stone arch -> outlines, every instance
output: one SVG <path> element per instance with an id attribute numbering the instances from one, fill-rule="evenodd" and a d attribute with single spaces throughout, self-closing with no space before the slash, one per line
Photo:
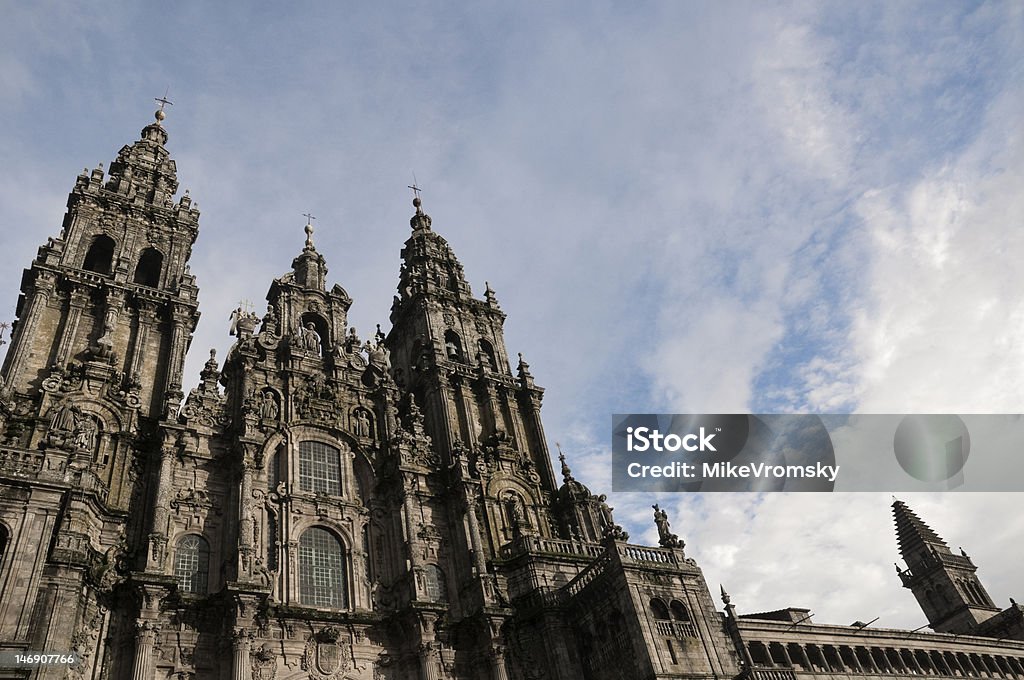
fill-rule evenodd
<path id="1" fill-rule="evenodd" d="M 671 620 L 669 609 L 665 602 L 659 598 L 655 597 L 649 601 L 649 611 L 652 617 L 657 620 Z"/>
<path id="2" fill-rule="evenodd" d="M 493 345 L 486 339 L 482 338 L 478 342 L 479 350 L 482 355 L 484 361 L 493 372 L 499 372 L 497 358 Z"/>
<path id="3" fill-rule="evenodd" d="M 670 602 L 669 607 L 673 620 L 686 622 L 690 621 L 690 615 L 685 605 L 681 601 L 674 599 Z"/>
<path id="4" fill-rule="evenodd" d="M 444 334 L 445 356 L 448 360 L 461 363 L 465 363 L 463 348 L 461 340 L 458 334 L 453 329 L 447 329 Z"/>
<path id="5" fill-rule="evenodd" d="M 138 260 L 133 278 L 133 283 L 153 288 L 159 287 L 163 265 L 163 254 L 155 248 L 151 247 L 147 247 L 141 253 Z"/>
<path id="6" fill-rule="evenodd" d="M 82 269 L 107 276 L 112 274 L 114 252 L 116 248 L 116 243 L 113 238 L 105 234 L 98 234 L 93 239 L 83 259 Z"/>

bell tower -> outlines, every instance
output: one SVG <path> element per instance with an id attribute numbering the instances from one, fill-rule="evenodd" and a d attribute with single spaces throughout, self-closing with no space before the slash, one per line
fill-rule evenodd
<path id="1" fill-rule="evenodd" d="M 903 502 L 896 500 L 892 506 L 901 556 L 908 566 L 905 570 L 896 568 L 904 586 L 912 591 L 927 617 L 930 627 L 938 632 L 966 634 L 974 631 L 977 626 L 1000 611 L 976 576 L 977 568 L 962 548 L 959 555 L 954 555 L 945 542 Z"/>
<path id="2" fill-rule="evenodd" d="M 475 298 L 465 278 L 463 268 L 445 239 L 433 230 L 418 194 L 413 202 L 415 212 L 410 221 L 412 233 L 404 245 L 398 290 L 391 311 L 392 330 L 385 341 L 392 354 L 396 384 L 422 407 L 427 430 L 443 465 L 468 470 L 482 491 L 485 552 L 490 556 L 519 533 L 553 536 L 557 526 L 551 510 L 550 498 L 558 491 L 539 414 L 543 389 L 535 385 L 529 368 L 520 355 L 516 373 L 511 368 L 503 336 L 504 314 L 489 283 L 482 299 Z"/>
<path id="3" fill-rule="evenodd" d="M 141 417 L 160 418 L 166 398 L 175 404 L 181 400 L 181 374 L 189 339 L 198 319 L 196 283 L 186 264 L 198 233 L 198 212 L 187 192 L 175 203 L 173 198 L 178 188 L 175 164 L 165 147 L 169 136 L 161 123 L 165 117 L 162 103 L 155 122 L 145 126 L 138 141 L 122 148 L 106 174 L 101 164 L 91 171 L 83 170 L 70 194 L 60 236 L 48 240 L 23 276 L 11 344 L 2 372 L 8 390 L 23 396 L 60 392 L 54 388 L 83 383 L 85 391 L 107 390 L 136 406 Z"/>
<path id="4" fill-rule="evenodd" d="M 110 627 L 134 625 L 106 612 L 123 596 L 130 571 L 143 562 L 140 537 L 152 498 L 148 465 L 152 448 L 159 448 L 160 426 L 177 419 L 185 354 L 198 318 L 197 287 L 187 263 L 198 232 L 198 212 L 187 192 L 175 201 L 178 184 L 175 164 L 168 152 L 163 99 L 152 123 L 144 127 L 138 140 L 122 148 L 106 173 L 101 165 L 76 177 L 59 236 L 48 239 L 23 275 L 10 347 L 0 374 L 0 520 L 6 576 L 0 588 L 0 645 L 7 649 L 59 649 L 79 652 L 86 676 L 100 657 Z M 56 677 L 63 671 L 44 669 L 38 677 Z"/>

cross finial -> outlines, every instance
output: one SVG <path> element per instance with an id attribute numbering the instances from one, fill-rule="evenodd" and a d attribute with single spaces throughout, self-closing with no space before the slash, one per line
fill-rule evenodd
<path id="1" fill-rule="evenodd" d="M 158 123 L 166 118 L 165 106 L 174 104 L 166 98 L 169 91 L 169 86 L 165 91 L 164 97 L 158 98 L 153 99 L 160 104 L 159 110 L 154 114 Z"/>
<path id="2" fill-rule="evenodd" d="M 414 193 L 414 198 L 419 199 L 422 190 L 418 185 L 416 178 L 415 173 L 413 173 L 414 181 L 412 185 L 408 185 L 407 189 L 408 188 L 412 189 Z"/>
<path id="3" fill-rule="evenodd" d="M 252 313 L 253 309 L 253 304 L 250 300 L 246 299 L 242 299 L 239 303 L 239 308 L 245 313 Z"/>
<path id="4" fill-rule="evenodd" d="M 306 242 L 305 244 L 306 248 L 310 249 L 314 248 L 312 237 L 314 231 L 311 222 L 317 218 L 309 213 L 304 213 L 303 216 L 307 218 L 307 223 L 304 228 L 306 235 Z"/>

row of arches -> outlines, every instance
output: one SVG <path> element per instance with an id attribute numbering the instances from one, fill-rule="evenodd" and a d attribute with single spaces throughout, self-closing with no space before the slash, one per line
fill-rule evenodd
<path id="1" fill-rule="evenodd" d="M 445 355 L 448 360 L 459 363 L 468 363 L 463 350 L 463 344 L 458 334 L 453 330 L 450 329 L 445 332 L 444 338 L 445 344 Z M 489 367 L 494 372 L 498 372 L 498 364 L 497 359 L 493 345 L 486 339 L 480 338 L 477 343 L 478 351 L 483 356 Z"/>
<path id="2" fill-rule="evenodd" d="M 109 277 L 112 273 L 114 255 L 116 244 L 112 238 L 103 234 L 95 236 L 85 256 L 82 267 L 86 270 Z M 163 254 L 155 248 L 149 247 L 142 251 L 137 262 L 133 277 L 133 283 L 154 288 L 159 286 L 163 262 Z"/>
<path id="3" fill-rule="evenodd" d="M 961 579 L 957 581 L 960 588 L 966 595 L 969 603 L 982 606 L 990 606 L 991 604 L 985 596 L 978 583 L 969 579 Z"/>

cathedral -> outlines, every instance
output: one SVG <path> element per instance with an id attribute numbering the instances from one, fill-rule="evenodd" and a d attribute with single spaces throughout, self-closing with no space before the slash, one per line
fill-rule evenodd
<path id="1" fill-rule="evenodd" d="M 182 374 L 198 316 L 198 284 L 188 265 L 201 217 L 188 192 L 180 195 L 162 110 L 112 162 L 76 177 L 59 235 L 47 239 L 22 278 L 17 314 L 0 382 L 0 678 L 66 678 L 98 680 L 622 680 L 741 678 L 751 680 L 844 677 L 1024 678 L 1024 606 L 996 607 L 966 554 L 954 554 L 936 532 L 899 500 L 892 507 L 903 567 L 893 576 L 914 594 L 931 631 L 814 623 L 807 608 L 740 614 L 724 589 L 714 595 L 662 509 L 654 507 L 660 546 L 632 545 L 605 500 L 575 479 L 564 455 L 556 475 L 540 414 L 543 393 L 522 356 L 510 357 L 503 339 L 505 316 L 491 287 L 475 298 L 458 259 L 416 197 L 387 330 L 361 339 L 346 320 L 353 299 L 330 279 L 310 225 L 288 270 L 269 284 L 265 314 L 237 309 L 230 323 L 235 342 L 223 358 L 211 353 L 197 380 Z M 40 653 L 74 656 L 39 664 Z"/>

